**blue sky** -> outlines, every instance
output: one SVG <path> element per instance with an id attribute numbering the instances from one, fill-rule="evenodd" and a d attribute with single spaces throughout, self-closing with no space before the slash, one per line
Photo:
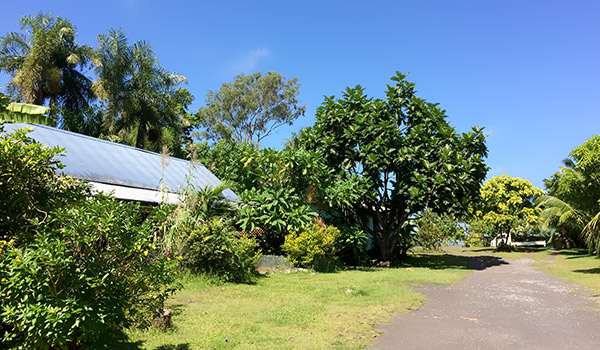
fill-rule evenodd
<path id="1" fill-rule="evenodd" d="M 485 126 L 488 134 L 490 177 L 503 174 L 529 179 L 535 185 L 543 188 L 542 180 L 556 171 L 571 149 L 600 131 L 599 105 L 600 95 L 600 1 L 511 1 L 309 1 L 179 1 L 107 0 L 101 1 L 7 1 L 0 12 L 0 33 L 18 30 L 18 17 L 46 11 L 70 19 L 78 28 L 78 42 L 96 46 L 96 35 L 105 33 L 111 28 L 123 28 L 131 41 L 144 40 L 150 43 L 165 69 L 185 75 L 188 79 L 187 87 L 196 98 L 191 110 L 196 111 L 204 102 L 207 89 L 215 90 L 241 72 L 276 71 L 288 77 L 297 76 L 301 85 L 300 100 L 307 105 L 307 114 L 291 127 L 282 129 L 265 142 L 265 146 L 280 147 L 280 143 L 302 127 L 313 125 L 315 109 L 323 102 L 323 96 L 340 95 L 347 86 L 362 85 L 372 97 L 382 97 L 387 83 L 396 70 L 410 73 L 408 80 L 415 82 L 419 96 L 431 102 L 438 102 L 447 112 L 450 122 L 459 131 L 468 131 L 472 125 Z M 0 87 L 5 84 L 8 76 L 0 75 Z"/>

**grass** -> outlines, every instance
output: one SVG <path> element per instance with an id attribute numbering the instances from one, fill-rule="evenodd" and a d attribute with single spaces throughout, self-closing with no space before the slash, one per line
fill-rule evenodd
<path id="1" fill-rule="evenodd" d="M 376 327 L 390 320 L 394 314 L 418 308 L 425 299 L 414 287 L 425 283 L 438 284 L 451 284 L 461 280 L 469 270 L 470 258 L 448 254 L 421 254 L 412 257 L 399 267 L 362 270 L 348 270 L 330 274 L 313 274 L 309 272 L 288 273 L 277 273 L 258 278 L 255 284 L 219 284 L 205 277 L 187 277 L 184 281 L 184 288 L 170 300 L 169 306 L 174 312 L 174 329 L 164 332 L 156 330 L 131 332 L 131 337 L 137 345 L 147 349 L 165 350 L 221 349 L 360 349 L 369 345 L 380 332 Z"/>
<path id="2" fill-rule="evenodd" d="M 590 256 L 586 250 L 571 249 L 557 251 L 551 250 L 541 251 L 535 255 L 536 265 L 540 270 L 551 274 L 575 284 L 589 288 L 595 295 L 600 296 L 600 259 L 594 256 Z"/>

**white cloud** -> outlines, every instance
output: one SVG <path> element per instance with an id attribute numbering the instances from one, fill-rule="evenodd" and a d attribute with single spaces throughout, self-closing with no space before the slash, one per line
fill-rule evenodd
<path id="1" fill-rule="evenodd" d="M 252 73 L 255 71 L 260 60 L 271 55 L 271 53 L 268 49 L 263 47 L 263 48 L 252 50 L 244 54 L 233 63 L 230 67 L 231 71 L 235 74 L 244 73 Z"/>
<path id="2" fill-rule="evenodd" d="M 137 6 L 138 4 L 138 0 L 123 0 L 124 4 L 131 8 L 133 8 Z"/>

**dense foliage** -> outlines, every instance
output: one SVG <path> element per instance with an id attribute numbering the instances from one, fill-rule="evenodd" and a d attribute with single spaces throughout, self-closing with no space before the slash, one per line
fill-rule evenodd
<path id="1" fill-rule="evenodd" d="M 155 233 L 163 243 L 163 249 L 168 256 L 181 257 L 186 267 L 196 273 L 206 273 L 224 281 L 237 282 L 249 282 L 254 275 L 256 264 L 261 255 L 256 239 L 248 234 L 238 232 L 234 224 L 237 213 L 237 209 L 234 204 L 224 199 L 220 194 L 227 188 L 222 184 L 214 188 L 194 189 L 188 189 L 182 202 L 176 206 L 161 205 L 150 219 L 160 229 Z"/>
<path id="2" fill-rule="evenodd" d="M 243 192 L 240 197 L 243 204 L 239 211 L 239 219 L 238 224 L 242 230 L 256 237 L 265 253 L 272 254 L 279 254 L 286 235 L 290 232 L 301 229 L 307 225 L 317 214 L 311 211 L 309 206 L 301 202 L 300 198 L 294 195 L 292 190 L 284 188 L 279 189 L 253 190 Z"/>
<path id="3" fill-rule="evenodd" d="M 299 105 L 297 98 L 299 91 L 299 85 L 295 77 L 289 80 L 275 72 L 269 72 L 264 75 L 259 72 L 250 75 L 238 74 L 232 83 L 224 83 L 217 92 L 208 90 L 206 102 L 207 106 L 200 109 L 196 115 L 196 121 L 203 131 L 201 134 L 204 138 L 212 140 L 223 140 L 252 143 L 258 147 L 261 141 L 279 127 L 287 124 L 291 125 L 298 117 L 304 115 L 305 107 Z"/>
<path id="4" fill-rule="evenodd" d="M 201 272 L 211 274 L 225 281 L 236 282 L 250 282 L 254 276 L 255 268 L 261 255 L 258 249 L 258 244 L 254 238 L 236 231 L 234 227 L 225 220 L 216 218 L 207 221 L 201 226 L 195 228 L 187 227 L 182 233 L 188 237 L 183 251 L 184 263 L 195 272 Z"/>
<path id="5" fill-rule="evenodd" d="M 90 192 L 81 181 L 55 175 L 55 170 L 61 166 L 55 157 L 60 150 L 34 143 L 22 130 L 10 134 L 1 134 L 3 145 L 0 149 L 2 169 L 2 185 L 0 189 L 0 198 L 13 200 L 21 205 L 16 207 L 7 204 L 2 207 L 3 230 L 0 245 L 0 293 L 3 297 L 0 303 L 0 319 L 3 342 L 23 349 L 40 348 L 68 348 L 76 349 L 120 336 L 125 327 L 148 325 L 173 289 L 175 261 L 169 260 L 160 250 L 153 234 L 157 228 L 149 223 L 142 223 L 139 205 L 123 203 L 105 196 L 90 197 Z"/>
<path id="6" fill-rule="evenodd" d="M 462 241 L 465 237 L 464 229 L 452 218 L 445 214 L 438 214 L 430 210 L 425 210 L 416 222 L 416 232 L 415 239 L 418 245 L 426 249 L 434 250 L 438 250 L 445 244 L 461 240 Z"/>
<path id="7" fill-rule="evenodd" d="M 471 210 L 473 211 L 475 220 L 482 220 L 487 226 L 492 228 L 493 235 L 507 234 L 512 235 L 527 235 L 535 233 L 539 230 L 539 216 L 541 209 L 537 208 L 535 204 L 536 198 L 544 194 L 544 191 L 533 186 L 530 181 L 511 177 L 507 175 L 503 175 L 492 178 L 485 182 L 481 188 L 479 201 L 473 201 Z"/>
<path id="8" fill-rule="evenodd" d="M 368 98 L 361 87 L 348 88 L 341 99 L 330 97 L 318 108 L 315 125 L 301 133 L 299 143 L 322 154 L 328 166 L 343 177 L 353 176 L 363 190 L 361 195 L 350 208 L 364 230 L 373 236 L 378 246 L 381 258 L 388 260 L 393 258 L 400 252 L 405 253 L 410 246 L 409 231 L 405 226 L 412 216 L 427 208 L 435 210 L 460 213 L 465 211 L 470 199 L 476 196 L 487 169 L 482 160 L 488 155 L 484 136 L 480 128 L 464 134 L 459 134 L 447 123 L 445 112 L 437 106 L 416 96 L 415 85 L 405 80 L 406 76 L 399 73 L 392 79 L 394 85 L 388 86 L 385 100 Z"/>
<path id="9" fill-rule="evenodd" d="M 552 230 L 553 237 L 559 245 L 568 244 L 578 244 L 580 235 L 591 254 L 596 252 L 600 257 L 600 230 L 598 223 L 600 216 L 600 136 L 596 135 L 574 149 L 566 160 L 564 166 L 549 179 L 545 181 L 549 196 L 544 197 L 540 203 L 543 210 L 542 217 L 546 228 Z"/>
<path id="10" fill-rule="evenodd" d="M 76 198 L 81 198 L 87 195 L 85 187 L 79 182 L 71 178 L 56 175 L 54 170 L 62 166 L 56 157 L 62 151 L 59 147 L 50 148 L 35 142 L 27 134 L 27 130 L 18 130 L 12 133 L 5 133 L 0 125 L 0 181 L 0 240 L 15 240 L 20 241 L 23 237 L 32 235 L 36 227 L 44 223 L 50 210 Z"/>
<path id="11" fill-rule="evenodd" d="M 139 205 L 121 203 L 109 197 L 98 196 L 52 212 L 47 224 L 39 228 L 34 237 L 18 246 L 3 253 L 0 265 L 3 281 L 0 289 L 4 298 L 2 302 L 2 321 L 16 330 L 5 334 L 5 340 L 15 340 L 26 348 L 37 348 L 90 345 L 120 335 L 123 329 L 133 325 L 146 327 L 161 309 L 173 286 L 175 261 L 170 261 L 159 252 L 148 228 L 140 224 Z"/>

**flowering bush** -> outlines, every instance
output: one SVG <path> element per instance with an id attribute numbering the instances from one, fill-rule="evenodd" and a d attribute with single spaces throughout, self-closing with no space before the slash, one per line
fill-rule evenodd
<path id="1" fill-rule="evenodd" d="M 55 210 L 51 212 L 45 225 L 40 226 L 31 240 L 17 246 L 3 249 L 0 259 L 0 293 L 2 297 L 0 319 L 8 328 L 3 337 L 2 341 L 24 349 L 43 348 L 76 349 L 119 337 L 126 326 L 147 326 L 162 307 L 169 293 L 174 290 L 174 270 L 176 261 L 161 254 L 150 234 L 148 227 L 140 223 L 139 205 L 121 202 L 105 196 L 97 196 L 80 203 Z"/>

